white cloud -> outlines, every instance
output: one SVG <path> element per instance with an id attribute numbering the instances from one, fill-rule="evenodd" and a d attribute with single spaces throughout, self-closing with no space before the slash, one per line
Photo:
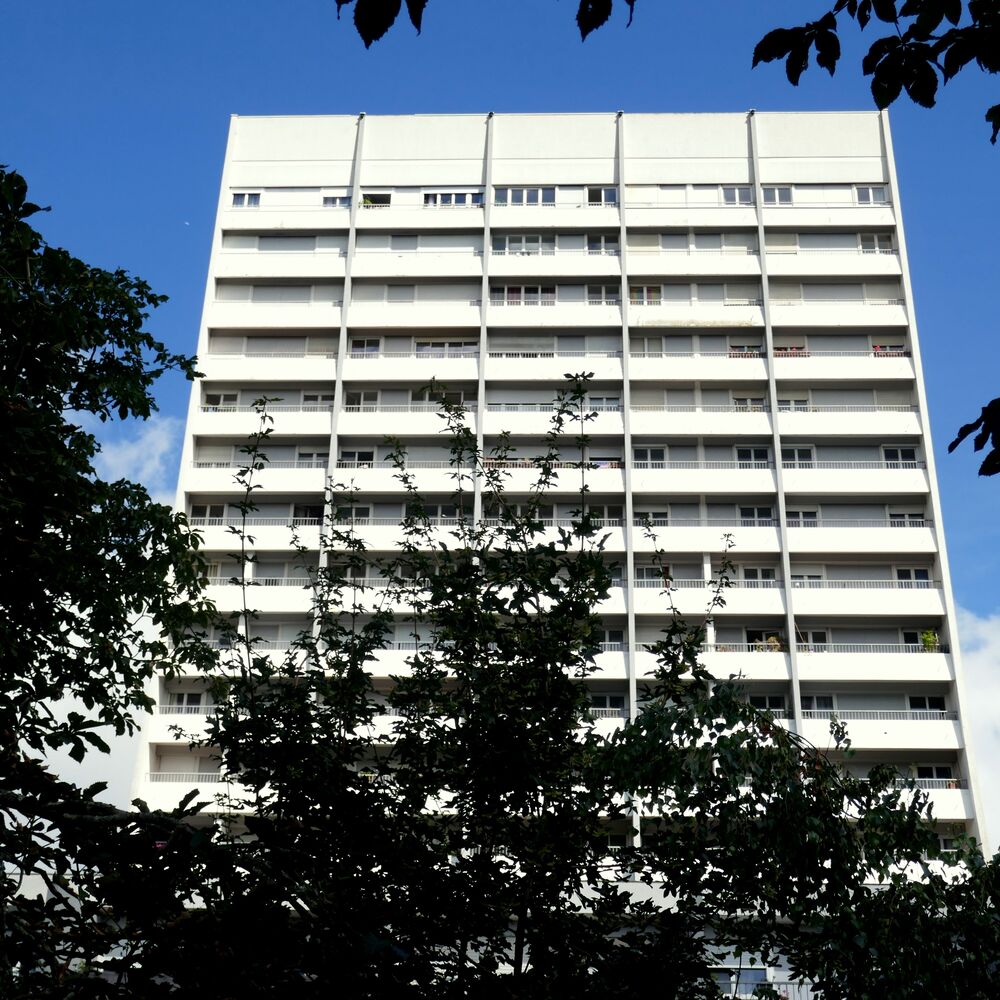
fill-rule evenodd
<path id="1" fill-rule="evenodd" d="M 1000 783 L 995 776 L 994 763 L 1000 756 L 1000 647 L 1000 610 L 984 617 L 959 607 L 958 619 L 964 666 L 964 715 L 967 738 L 971 745 L 980 797 L 979 806 L 984 815 L 987 850 L 996 851 L 1000 845 Z"/>
<path id="2" fill-rule="evenodd" d="M 100 428 L 92 428 L 100 440 L 101 450 L 95 462 L 98 473 L 104 478 L 114 480 L 125 478 L 143 484 L 155 500 L 169 505 L 173 504 L 183 424 L 179 417 L 155 414 L 145 422 L 132 422 L 116 427 L 119 433 L 112 439 L 102 437 Z"/>

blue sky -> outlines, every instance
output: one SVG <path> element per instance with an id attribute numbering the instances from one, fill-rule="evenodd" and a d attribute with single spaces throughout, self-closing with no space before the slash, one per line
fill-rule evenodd
<path id="1" fill-rule="evenodd" d="M 750 70 L 753 45 L 768 29 L 821 13 L 823 0 L 774 0 L 764 5 L 715 0 L 686 4 L 638 0 L 634 26 L 626 31 L 624 1 L 610 24 L 581 44 L 574 24 L 575 0 L 430 0 L 421 38 L 403 21 L 368 52 L 350 25 L 350 7 L 338 24 L 333 0 L 184 0 L 149 4 L 119 1 L 38 0 L 6 7 L 0 43 L 0 159 L 27 176 L 34 200 L 54 207 L 38 224 L 48 238 L 94 264 L 127 267 L 171 298 L 150 324 L 176 351 L 194 351 L 229 114 L 557 111 L 710 111 L 871 108 L 870 94 L 858 68 L 864 37 L 853 27 L 845 32 L 845 62 L 835 78 L 812 68 L 798 89 L 789 86 L 779 65 Z M 1000 624 L 1000 596 L 995 582 L 1000 568 L 1000 483 L 978 479 L 970 450 L 950 457 L 943 452 L 955 429 L 1000 391 L 1000 367 L 994 338 L 997 280 L 993 241 L 1000 226 L 1000 147 L 990 146 L 982 112 L 996 100 L 996 85 L 973 69 L 948 86 L 931 112 L 901 101 L 891 114 L 956 596 L 973 615 L 982 657 L 1000 661 L 991 639 Z M 132 430 L 109 442 L 108 467 L 123 474 L 134 468 L 159 493 L 171 492 L 187 389 L 180 379 L 164 384 L 159 396 L 164 417 L 142 438 Z"/>

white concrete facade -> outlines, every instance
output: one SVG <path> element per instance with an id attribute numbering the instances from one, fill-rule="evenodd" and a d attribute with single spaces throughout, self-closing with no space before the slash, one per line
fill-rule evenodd
<path id="1" fill-rule="evenodd" d="M 403 439 L 425 499 L 447 505 L 452 487 L 440 419 L 419 393 L 432 377 L 461 393 L 484 448 L 504 429 L 529 456 L 548 429 L 547 408 L 567 371 L 592 371 L 591 502 L 604 507 L 611 557 L 622 565 L 621 585 L 606 603 L 607 640 L 591 684 L 598 713 L 611 720 L 634 713 L 652 641 L 665 621 L 664 598 L 647 576 L 653 547 L 641 528 L 647 517 L 669 557 L 678 608 L 693 615 L 703 610 L 726 532 L 734 537 L 735 579 L 710 633 L 705 662 L 720 676 L 743 675 L 749 697 L 824 747 L 832 711 L 845 721 L 857 750 L 852 769 L 893 762 L 931 788 L 943 837 L 959 826 L 978 836 L 974 774 L 962 722 L 961 667 L 888 119 L 869 113 L 633 114 L 232 118 L 197 353 L 204 378 L 192 392 L 176 503 L 203 532 L 221 583 L 212 589 L 221 609 L 235 607 L 236 589 L 224 584 L 239 448 L 256 423 L 249 404 L 260 395 L 280 397 L 253 532 L 271 585 L 253 593 L 277 649 L 308 616 L 309 594 L 293 576 L 289 523 L 316 545 L 327 477 L 359 487 L 359 528 L 374 551 L 392 551 L 403 511 L 402 488 L 385 462 L 387 433 Z M 217 784 L 210 760 L 191 760 L 168 727 L 200 718 L 195 681 L 159 681 L 136 772 L 135 792 L 155 806 L 174 802 L 192 784 Z M 574 508 L 575 474 L 551 492 L 553 527 Z M 378 661 L 384 679 L 406 670 L 406 637 Z M 531 471 L 511 468 L 509 494 L 528 489 Z M 488 517 L 477 491 L 473 515 Z"/>

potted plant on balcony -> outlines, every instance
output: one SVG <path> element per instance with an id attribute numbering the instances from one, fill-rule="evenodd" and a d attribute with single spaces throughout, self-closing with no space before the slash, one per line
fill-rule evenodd
<path id="1" fill-rule="evenodd" d="M 921 632 L 919 637 L 924 652 L 940 652 L 940 642 L 938 634 L 934 629 L 928 629 Z"/>

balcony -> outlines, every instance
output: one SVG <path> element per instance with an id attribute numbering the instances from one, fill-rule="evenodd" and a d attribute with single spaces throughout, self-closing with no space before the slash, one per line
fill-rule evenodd
<path id="1" fill-rule="evenodd" d="M 797 644 L 800 677 L 804 681 L 889 682 L 904 679 L 910 680 L 950 682 L 953 678 L 952 664 L 947 645 L 927 652 L 923 646 L 897 643 L 825 643 L 825 644 Z"/>
<path id="2" fill-rule="evenodd" d="M 481 301 L 477 296 L 462 299 L 398 302 L 356 300 L 351 303 L 349 311 L 349 323 L 352 328 L 405 329 L 480 328 Z"/>
<path id="3" fill-rule="evenodd" d="M 446 415 L 438 402 L 400 404 L 368 404 L 344 406 L 338 425 L 338 433 L 345 435 L 375 436 L 380 439 L 386 436 L 399 437 L 416 435 L 431 436 L 447 431 Z M 465 425 L 474 430 L 477 423 L 477 405 L 474 401 L 463 403 Z"/>
<path id="4" fill-rule="evenodd" d="M 567 277 L 574 278 L 620 279 L 621 266 L 619 253 L 609 250 L 560 249 L 529 252 L 505 250 L 491 250 L 489 262 L 489 271 L 491 278 L 532 278 L 539 280 Z"/>
<path id="5" fill-rule="evenodd" d="M 240 330 L 286 328 L 317 330 L 340 327 L 343 302 L 339 298 L 331 301 L 303 302 L 261 302 L 212 300 L 205 309 L 204 323 L 211 328 L 221 330 L 227 328 Z"/>
<path id="6" fill-rule="evenodd" d="M 514 435 L 543 435 L 550 429 L 555 409 L 554 402 L 488 402 L 484 425 L 485 434 L 508 432 Z M 617 405 L 594 405 L 585 403 L 583 408 L 588 415 L 594 414 L 584 425 L 572 419 L 571 413 L 562 433 L 569 435 L 584 433 L 591 435 L 621 435 L 624 430 L 622 408 Z"/>
<path id="7" fill-rule="evenodd" d="M 686 404 L 680 405 L 632 404 L 630 424 L 632 433 L 639 435 L 659 435 L 672 433 L 736 436 L 749 435 L 762 436 L 771 434 L 771 419 L 769 407 L 762 406 Z M 664 419 L 666 414 L 680 415 L 674 419 Z"/>
<path id="8" fill-rule="evenodd" d="M 255 546 L 258 550 L 271 551 L 291 548 L 293 531 L 301 543 L 310 551 L 318 551 L 321 519 L 317 518 L 265 517 L 249 514 L 245 522 L 247 532 L 253 537 Z M 203 538 L 203 548 L 210 551 L 231 551 L 237 543 L 235 531 L 242 530 L 244 521 L 236 515 L 225 518 L 189 518 L 191 527 L 198 529 Z"/>
<path id="9" fill-rule="evenodd" d="M 772 648 L 762 643 L 734 643 L 704 644 L 699 660 L 715 677 L 724 678 L 737 675 L 757 680 L 786 681 L 790 678 L 790 661 L 787 652 L 779 648 Z M 650 651 L 650 642 L 637 642 L 635 649 L 636 672 L 639 677 L 648 676 L 656 667 L 656 656 Z"/>
<path id="10" fill-rule="evenodd" d="M 887 579 L 883 580 L 791 580 L 793 607 L 797 615 L 861 615 L 875 613 L 882 615 L 901 617 L 912 615 L 935 617 L 946 614 L 943 591 L 940 583 L 929 581 L 903 581 Z"/>
<path id="11" fill-rule="evenodd" d="M 809 495 L 870 494 L 892 495 L 897 494 L 925 494 L 930 490 L 925 463 L 921 461 L 892 462 L 857 460 L 834 461 L 820 460 L 782 463 L 785 492 Z"/>
<path id="12" fill-rule="evenodd" d="M 401 251 L 366 249 L 358 249 L 352 259 L 352 277 L 363 278 L 414 279 L 429 277 L 479 278 L 483 269 L 483 252 L 471 247 L 467 249 Z"/>
<path id="13" fill-rule="evenodd" d="M 730 328 L 763 327 L 763 312 L 761 299 L 728 299 L 724 301 L 712 301 L 682 302 L 665 301 L 647 304 L 629 301 L 629 326 L 634 329 L 645 329 L 674 327 L 695 328 L 699 327 Z"/>
<path id="14" fill-rule="evenodd" d="M 774 326 L 809 327 L 903 327 L 907 325 L 908 319 L 904 300 L 899 298 L 883 299 L 868 298 L 859 300 L 823 299 L 771 301 L 771 313 Z"/>
<path id="15" fill-rule="evenodd" d="M 262 469 L 252 471 L 253 483 L 264 491 L 277 491 L 296 494 L 322 494 L 326 481 L 326 462 L 304 461 L 279 461 L 267 462 Z M 240 470 L 247 468 L 247 462 L 240 460 L 208 461 L 194 460 L 186 485 L 190 492 L 231 494 L 240 493 L 244 490 L 234 479 Z"/>
<path id="16" fill-rule="evenodd" d="M 801 248 L 767 249 L 767 268 L 770 277 L 891 277 L 901 275 L 901 264 L 896 250 L 868 250 L 827 248 L 807 249 Z"/>
<path id="17" fill-rule="evenodd" d="M 522 351 L 489 349 L 487 375 L 489 381 L 505 381 L 528 382 L 534 381 L 563 382 L 565 373 L 583 368 L 592 372 L 595 381 L 604 380 L 620 381 L 622 377 L 622 351 L 567 351 L 526 349 Z"/>
<path id="18" fill-rule="evenodd" d="M 775 373 L 778 380 L 795 380 L 805 382 L 871 380 L 896 380 L 911 381 L 916 377 L 910 352 L 904 349 L 874 351 L 811 351 L 804 348 L 776 348 L 774 354 Z"/>
<path id="19" fill-rule="evenodd" d="M 238 279 L 343 279 L 346 268 L 346 251 L 334 249 L 293 251 L 223 250 L 217 253 L 213 260 L 213 274 L 215 278 Z"/>
<path id="20" fill-rule="evenodd" d="M 864 749 L 912 751 L 926 751 L 930 749 L 946 751 L 957 751 L 963 746 L 956 712 L 927 712 L 868 710 L 846 710 L 833 713 L 826 711 L 803 711 L 803 734 L 813 745 L 822 746 L 828 744 L 830 739 L 830 724 L 833 717 L 846 724 L 849 736 L 855 748 Z"/>
<path id="21" fill-rule="evenodd" d="M 443 349 L 399 352 L 354 352 L 347 355 L 344 366 L 344 380 L 349 382 L 373 380 L 380 382 L 417 380 L 425 384 L 434 379 L 446 384 L 459 381 L 478 381 L 479 353 L 477 349 Z"/>
<path id="22" fill-rule="evenodd" d="M 550 328 L 575 329 L 606 326 L 621 327 L 621 304 L 619 298 L 594 298 L 587 300 L 559 300 L 554 296 L 541 296 L 535 299 L 519 300 L 496 296 L 491 296 L 487 310 L 487 322 L 494 327 L 545 329 Z"/>
<path id="23" fill-rule="evenodd" d="M 736 247 L 719 249 L 662 249 L 653 251 L 629 249 L 628 254 L 629 278 L 672 277 L 684 276 L 699 277 L 760 277 L 761 271 L 757 251 Z"/>
<path id="24" fill-rule="evenodd" d="M 706 518 L 670 518 L 658 516 L 648 526 L 642 519 L 636 519 L 633 531 L 633 547 L 636 552 L 651 552 L 660 547 L 671 553 L 701 553 L 721 550 L 724 535 L 732 535 L 738 550 L 760 553 L 775 553 L 779 551 L 778 521 L 772 519 Z"/>
<path id="25" fill-rule="evenodd" d="M 198 366 L 209 381 L 222 381 L 240 383 L 265 382 L 271 384 L 278 382 L 305 383 L 319 381 L 330 383 L 336 378 L 336 350 L 325 352 L 276 352 L 235 354 L 209 353 L 199 358 Z"/>
<path id="26" fill-rule="evenodd" d="M 630 355 L 630 377 L 633 382 L 640 382 L 645 379 L 659 381 L 690 381 L 720 379 L 731 382 L 763 381 L 767 376 L 763 352 L 759 351 L 687 352 L 664 352 L 646 353 L 633 351 Z"/>
<path id="27" fill-rule="evenodd" d="M 772 494 L 776 487 L 774 464 L 768 461 L 690 461 L 634 462 L 633 467 L 632 485 L 634 493 L 681 494 L 717 493 L 722 494 Z"/>
<path id="28" fill-rule="evenodd" d="M 874 436 L 884 439 L 903 436 L 916 436 L 922 433 L 918 407 L 908 404 L 845 404 L 811 405 L 779 407 L 778 418 L 778 430 L 785 435 L 817 436 L 842 434 L 856 436 Z"/>
<path id="29" fill-rule="evenodd" d="M 205 435 L 247 437 L 258 428 L 260 420 L 258 409 L 251 405 L 214 406 L 202 405 L 191 421 L 189 429 L 192 433 Z M 319 405 L 301 404 L 269 404 L 265 405 L 267 414 L 273 418 L 272 431 L 275 435 L 328 436 L 331 430 L 332 405 L 326 404 Z"/>
<path id="30" fill-rule="evenodd" d="M 837 552 L 844 549 L 847 544 L 841 532 L 845 529 L 852 529 L 849 542 L 850 551 L 858 554 L 867 553 L 930 554 L 937 550 L 932 520 L 920 518 L 889 518 L 877 519 L 788 519 L 789 550 L 796 554 Z"/>

